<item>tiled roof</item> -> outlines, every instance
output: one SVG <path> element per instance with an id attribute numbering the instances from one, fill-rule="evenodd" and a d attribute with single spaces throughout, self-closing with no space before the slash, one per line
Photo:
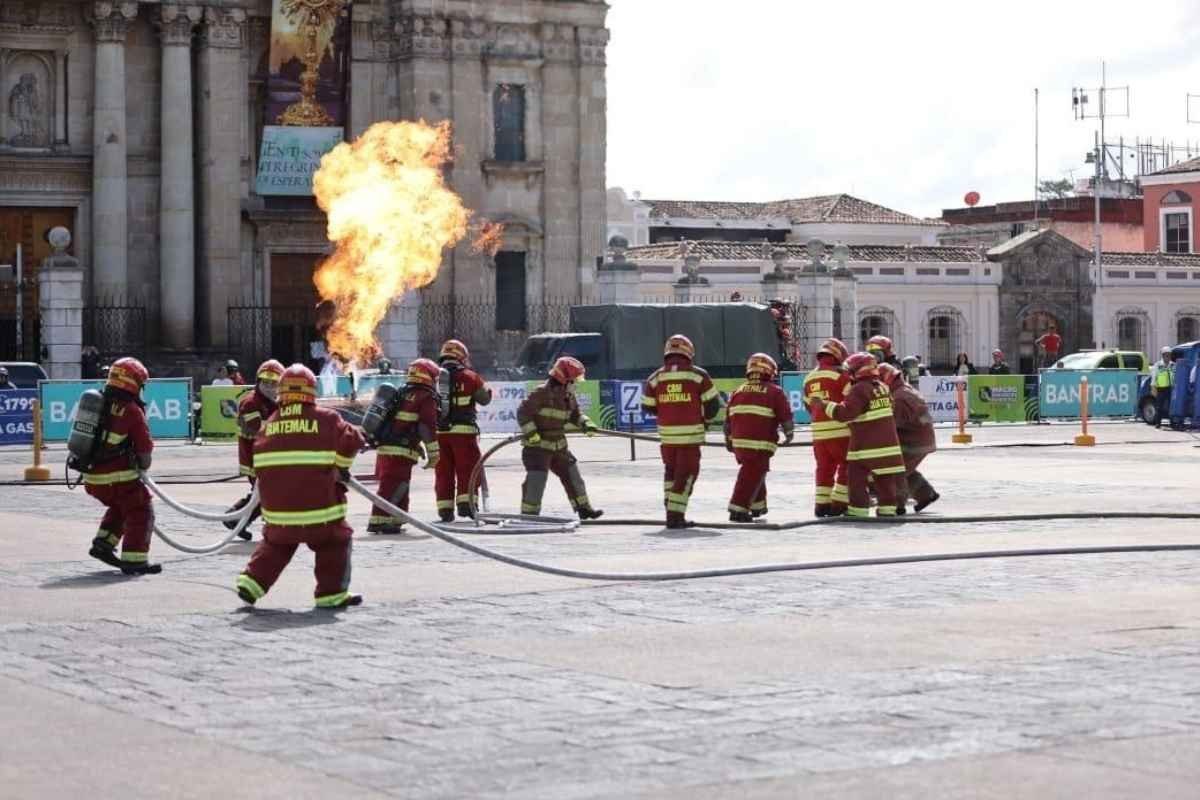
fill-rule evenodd
<path id="1" fill-rule="evenodd" d="M 1103 252 L 1102 257 L 1102 263 L 1105 267 L 1114 266 L 1154 266 L 1177 267 L 1200 267 L 1200 254 L 1183 254 L 1148 252 Z"/>
<path id="2" fill-rule="evenodd" d="M 844 193 L 839 194 L 761 202 L 643 200 L 651 206 L 650 218 L 690 218 L 720 220 L 748 220 L 786 217 L 793 224 L 809 223 L 874 223 L 916 225 L 943 225 L 940 220 L 923 219 L 875 204 Z"/>
<path id="3" fill-rule="evenodd" d="M 1200 171 L 1200 157 L 1196 157 L 1165 168 L 1152 174 L 1158 175 Z"/>
<path id="4" fill-rule="evenodd" d="M 978 262 L 985 259 L 978 249 L 970 247 L 915 246 L 911 247 L 888 245 L 850 245 L 850 262 L 857 262 Z M 776 243 L 709 241 L 690 241 L 686 243 L 690 251 L 705 260 L 728 261 L 756 261 L 769 260 L 774 249 L 781 248 L 787 252 L 789 263 L 808 263 L 807 244 L 799 242 Z M 683 258 L 682 242 L 672 242 L 628 247 L 627 258 L 634 262 L 649 260 L 677 260 Z M 826 259 L 832 259 L 833 245 L 826 244 Z"/>

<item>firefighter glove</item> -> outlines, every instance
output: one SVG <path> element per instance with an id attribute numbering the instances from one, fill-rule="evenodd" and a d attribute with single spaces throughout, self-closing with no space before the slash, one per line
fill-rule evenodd
<path id="1" fill-rule="evenodd" d="M 523 443 L 528 446 L 535 446 L 541 443 L 542 438 L 538 432 L 535 431 L 528 434 L 524 438 Z"/>
<path id="2" fill-rule="evenodd" d="M 582 431 L 589 437 L 594 437 L 598 431 L 598 427 L 589 419 L 585 418 L 582 422 Z"/>
<path id="3" fill-rule="evenodd" d="M 794 429 L 788 429 L 784 431 L 784 444 L 786 445 L 792 443 L 794 438 Z"/>

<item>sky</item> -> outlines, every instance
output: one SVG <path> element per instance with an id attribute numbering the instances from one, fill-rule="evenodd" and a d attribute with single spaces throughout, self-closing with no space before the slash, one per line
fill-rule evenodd
<path id="1" fill-rule="evenodd" d="M 987 3 L 934 0 L 845 0 L 835 3 L 794 0 L 609 0 L 607 183 L 648 198 L 756 201 L 845 192 L 907 213 L 939 217 L 943 208 L 962 207 L 966 191 L 979 191 L 982 204 L 1032 199 L 1034 180 L 1034 88 L 1040 95 L 1039 175 L 1044 179 L 1090 176 L 1083 157 L 1092 147 L 1096 120 L 1074 121 L 1071 87 L 1099 87 L 1102 61 L 1106 62 L 1109 87 L 1129 86 L 1129 118 L 1108 118 L 1105 138 L 1189 140 L 1200 154 L 1200 124 L 1187 124 L 1186 95 L 1200 93 L 1200 3 L 1195 0 L 1052 0 Z M 1122 96 L 1110 95 L 1110 111 L 1124 104 Z M 1200 101 L 1193 100 L 1192 117 L 1200 122 Z"/>

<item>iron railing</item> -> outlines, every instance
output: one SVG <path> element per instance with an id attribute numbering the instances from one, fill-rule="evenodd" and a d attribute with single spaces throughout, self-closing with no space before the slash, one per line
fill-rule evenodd
<path id="1" fill-rule="evenodd" d="M 312 344 L 319 340 L 316 328 L 315 310 L 307 307 L 279 307 L 244 305 L 229 307 L 227 311 L 227 329 L 229 348 L 236 356 L 240 364 L 249 365 L 259 364 L 269 358 L 274 358 L 285 364 L 304 363 L 317 371 L 322 364 L 312 354 Z"/>
<path id="2" fill-rule="evenodd" d="M 147 353 L 147 317 L 145 305 L 136 299 L 106 298 L 84 307 L 82 311 L 82 345 L 96 347 L 102 363 L 108 363 L 117 358 L 130 355 L 145 360 Z"/>

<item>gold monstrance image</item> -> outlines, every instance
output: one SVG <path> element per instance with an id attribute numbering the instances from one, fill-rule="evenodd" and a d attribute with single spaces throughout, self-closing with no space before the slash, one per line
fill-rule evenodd
<path id="1" fill-rule="evenodd" d="M 301 100 L 291 105 L 278 116 L 277 123 L 287 126 L 320 127 L 332 126 L 333 121 L 316 99 L 316 91 L 323 48 L 318 48 L 319 39 L 329 43 L 345 0 L 282 0 L 281 11 L 301 31 L 305 41 L 305 48 L 302 58 L 304 69 L 300 77 Z"/>

